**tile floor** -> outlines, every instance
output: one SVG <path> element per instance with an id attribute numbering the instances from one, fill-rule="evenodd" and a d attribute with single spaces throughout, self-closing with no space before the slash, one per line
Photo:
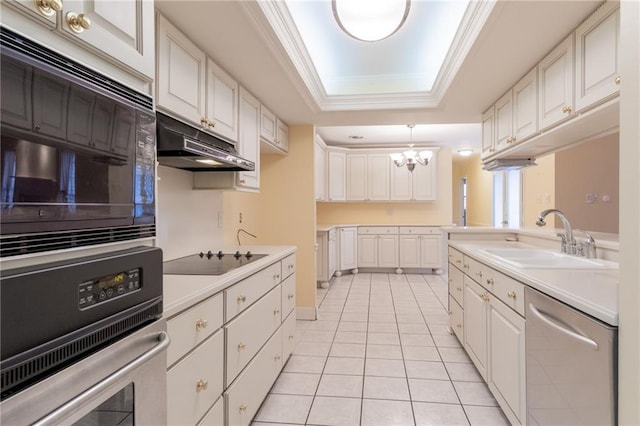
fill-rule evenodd
<path id="1" fill-rule="evenodd" d="M 295 350 L 254 419 L 253 426 L 280 424 L 337 425 L 500 425 L 509 423 L 468 357 L 448 328 L 446 277 L 435 275 L 368 273 L 336 277 L 328 290 L 318 290 L 321 301 L 318 321 L 298 321 L 299 340 Z"/>

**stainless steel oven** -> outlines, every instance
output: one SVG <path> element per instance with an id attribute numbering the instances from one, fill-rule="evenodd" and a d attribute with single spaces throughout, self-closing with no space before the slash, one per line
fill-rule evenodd
<path id="1" fill-rule="evenodd" d="M 1 137 L 0 257 L 16 255 L 155 236 L 155 114 L 151 97 L 139 93 L 101 74 L 2 27 L 0 31 Z"/>
<path id="2" fill-rule="evenodd" d="M 140 247 L 101 255 L 6 271 L 0 277 L 2 336 L 0 423 L 8 425 L 44 424 L 115 425 L 166 425 L 166 352 L 169 342 L 162 313 L 162 254 L 160 248 Z"/>

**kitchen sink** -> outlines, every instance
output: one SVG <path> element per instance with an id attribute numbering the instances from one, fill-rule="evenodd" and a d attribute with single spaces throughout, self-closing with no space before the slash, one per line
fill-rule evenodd
<path id="1" fill-rule="evenodd" d="M 482 252 L 498 260 L 512 265 L 521 268 L 554 269 L 618 269 L 618 263 L 597 259 L 589 259 L 572 255 L 569 255 L 546 249 L 522 248 L 494 248 L 492 249 L 481 249 Z"/>

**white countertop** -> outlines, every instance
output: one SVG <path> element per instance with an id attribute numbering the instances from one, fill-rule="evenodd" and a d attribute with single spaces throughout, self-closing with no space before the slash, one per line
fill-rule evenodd
<path id="1" fill-rule="evenodd" d="M 413 224 L 409 223 L 404 223 L 400 224 L 396 223 L 376 224 L 364 224 L 359 223 L 355 224 L 316 224 L 316 232 L 327 232 L 334 228 L 345 227 L 374 227 L 378 226 L 383 227 L 394 227 L 392 226 L 401 227 L 451 227 L 450 223 L 446 225 L 438 224 L 416 223 Z"/>
<path id="2" fill-rule="evenodd" d="M 242 251 L 249 250 L 255 254 L 267 254 L 267 256 L 252 262 L 247 265 L 234 269 L 222 275 L 215 276 L 211 275 L 185 275 L 163 274 L 163 317 L 169 318 L 247 277 L 295 252 L 296 247 L 292 246 L 241 246 Z M 236 247 L 224 251 L 234 252 L 238 249 Z"/>
<path id="3" fill-rule="evenodd" d="M 485 264 L 523 283 L 598 319 L 610 325 L 618 326 L 618 296 L 619 274 L 618 269 L 601 269 L 593 270 L 519 268 L 483 253 L 482 249 L 491 248 L 514 247 L 530 248 L 534 246 L 517 242 L 495 241 L 471 241 L 458 240 L 449 241 L 449 245 Z"/>

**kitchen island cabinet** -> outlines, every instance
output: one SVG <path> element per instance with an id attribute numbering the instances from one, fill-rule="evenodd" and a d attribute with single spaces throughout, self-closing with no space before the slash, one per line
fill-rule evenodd
<path id="1" fill-rule="evenodd" d="M 296 283 L 295 264 L 295 249 L 291 247 L 246 247 L 254 253 L 264 253 L 268 256 L 219 276 L 189 275 L 164 275 L 165 315 L 168 319 L 167 328 L 172 341 L 168 351 L 168 400 L 167 405 L 169 424 L 219 424 L 248 425 L 292 352 L 295 341 L 295 287 Z"/>

